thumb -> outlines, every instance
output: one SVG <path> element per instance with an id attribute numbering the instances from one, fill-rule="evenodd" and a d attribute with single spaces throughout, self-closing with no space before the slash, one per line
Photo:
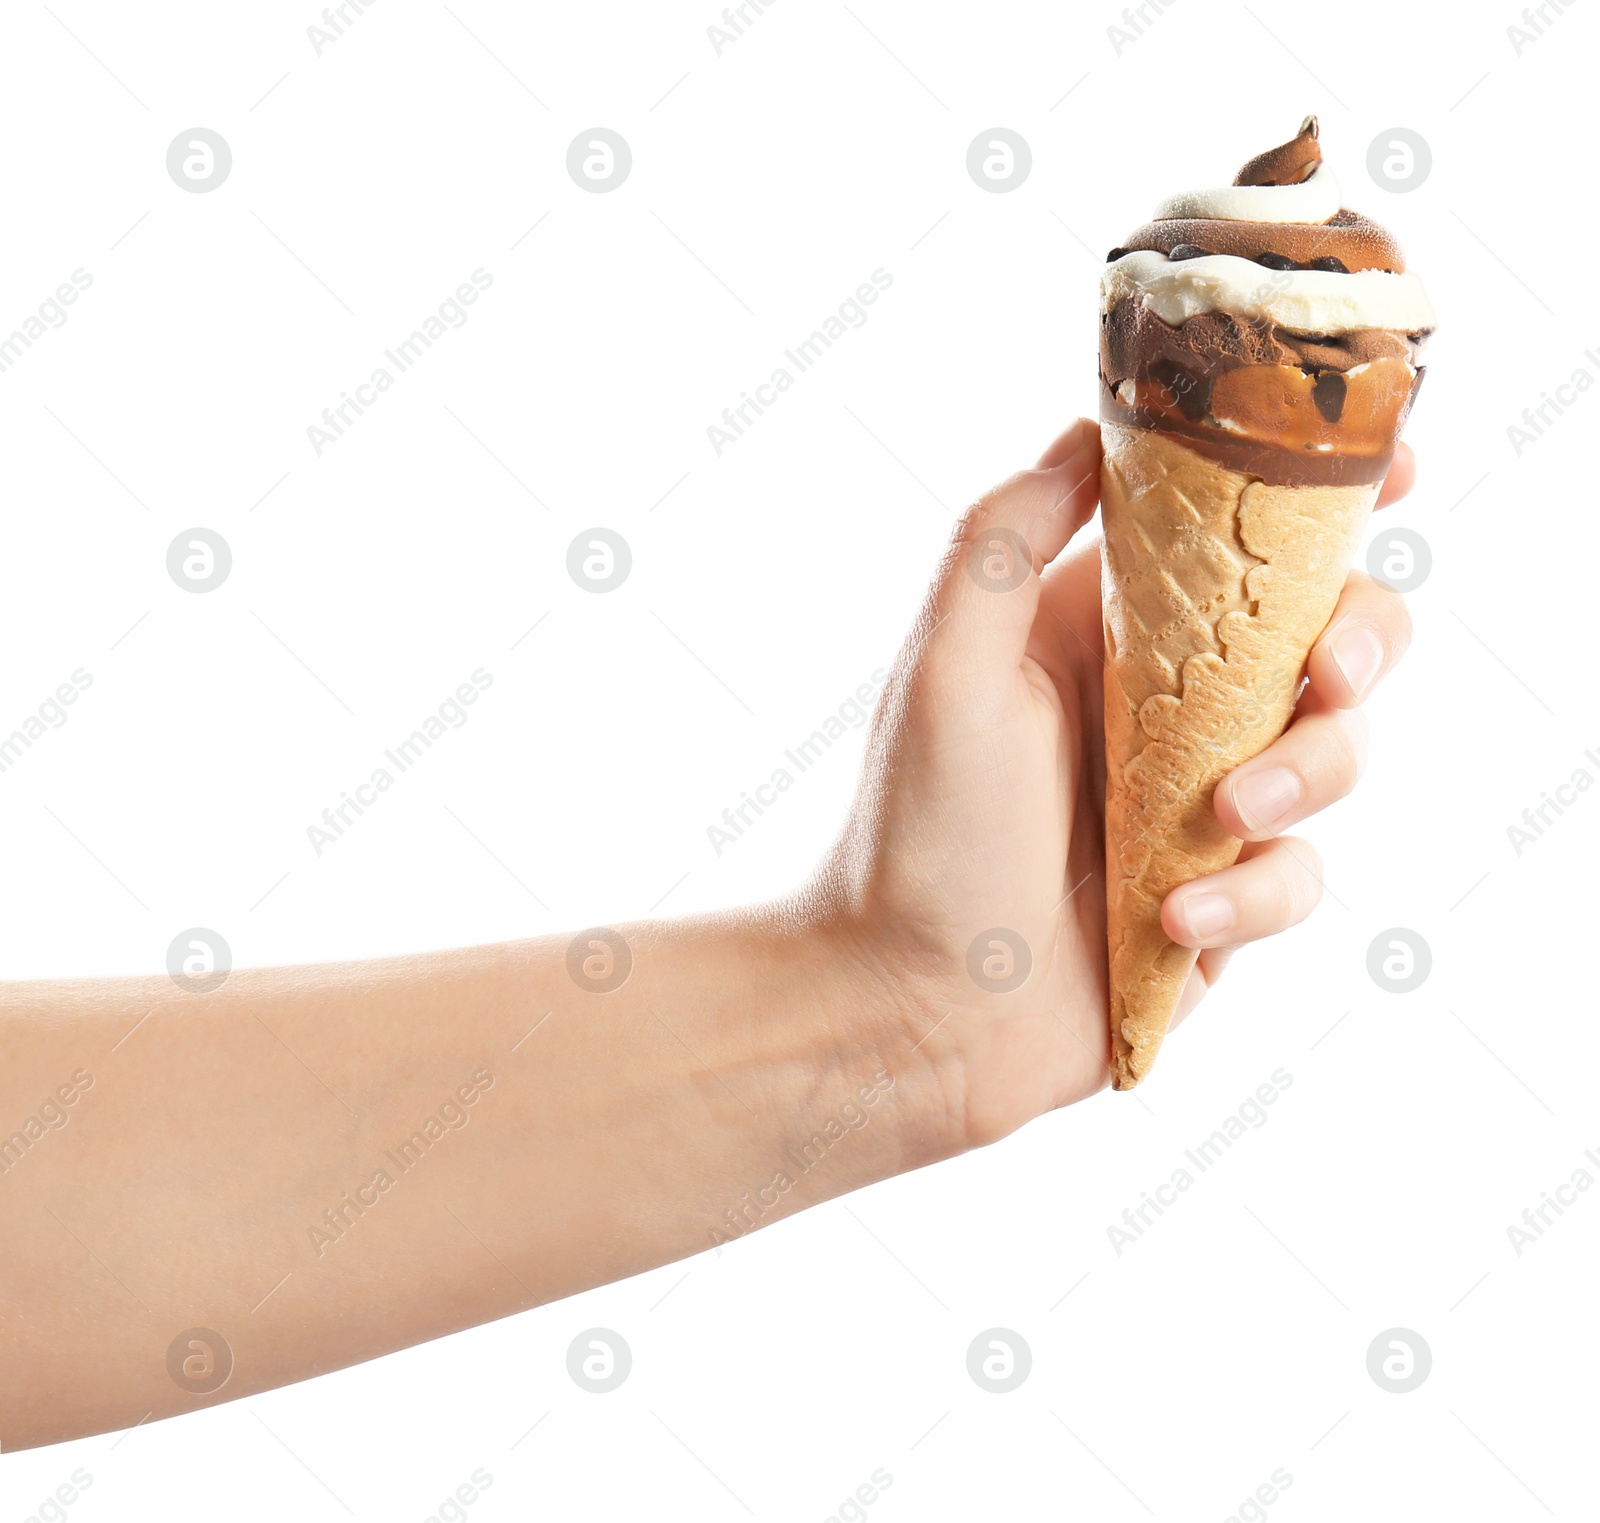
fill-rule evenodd
<path id="1" fill-rule="evenodd" d="M 1020 472 L 988 493 L 962 516 L 941 568 L 928 604 L 927 653 L 936 664 L 954 663 L 973 671 L 990 671 L 1018 664 L 1023 657 L 1039 605 L 1041 573 L 1093 513 L 1099 496 L 1100 430 L 1096 422 L 1081 418 L 1052 445 L 1035 469 Z"/>

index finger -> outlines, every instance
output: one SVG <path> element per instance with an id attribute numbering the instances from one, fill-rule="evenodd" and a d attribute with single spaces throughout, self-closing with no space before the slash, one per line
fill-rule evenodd
<path id="1" fill-rule="evenodd" d="M 1374 507 L 1380 509 L 1398 501 L 1411 491 L 1416 479 L 1417 467 L 1414 453 L 1408 445 L 1401 441 L 1397 446 L 1390 471 L 1383 483 Z"/>

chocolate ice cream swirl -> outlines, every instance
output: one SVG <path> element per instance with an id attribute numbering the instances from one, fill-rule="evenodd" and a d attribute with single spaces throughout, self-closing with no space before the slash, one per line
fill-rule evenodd
<path id="1" fill-rule="evenodd" d="M 1330 222 L 1319 224 L 1279 224 L 1208 219 L 1169 219 L 1142 225 L 1112 257 L 1139 250 L 1153 250 L 1178 258 L 1192 258 L 1210 254 L 1226 254 L 1275 268 L 1349 272 L 1379 270 L 1391 273 L 1405 272 L 1405 262 L 1400 246 L 1386 230 L 1355 212 L 1341 209 Z"/>
<path id="2" fill-rule="evenodd" d="M 1233 468 L 1282 484 L 1353 484 L 1382 480 L 1421 376 L 1420 354 L 1435 319 L 1395 240 L 1380 226 L 1341 205 L 1337 184 L 1322 158 L 1317 120 L 1309 116 L 1293 139 L 1248 161 L 1231 186 L 1172 197 L 1121 247 L 1112 250 L 1102 285 L 1101 375 L 1103 417 L 1127 426 L 1159 429 Z"/>
<path id="3" fill-rule="evenodd" d="M 1324 223 L 1288 223 L 1175 216 L 1143 225 L 1109 259 L 1134 251 L 1153 250 L 1183 259 L 1224 253 L 1280 269 L 1296 268 L 1346 272 L 1375 269 L 1397 274 L 1406 270 L 1401 247 L 1384 228 L 1355 212 L 1342 208 Z M 1316 117 L 1308 117 L 1295 139 L 1249 161 L 1234 180 L 1236 186 L 1282 186 L 1306 183 L 1323 163 Z"/>

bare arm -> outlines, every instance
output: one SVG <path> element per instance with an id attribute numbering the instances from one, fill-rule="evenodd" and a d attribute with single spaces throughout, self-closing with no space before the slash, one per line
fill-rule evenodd
<path id="1" fill-rule="evenodd" d="M 160 980 L 18 985 L 0 994 L 0 1449 L 12 1449 L 120 1427 L 301 1379 L 666 1263 L 840 1193 L 987 1141 L 1103 1087 L 1109 1074 L 1102 823 L 1099 568 L 1096 546 L 1062 552 L 1096 505 L 1099 430 L 1084 422 L 968 513 L 885 689 L 850 821 L 810 887 L 790 904 L 708 919 L 366 964 L 239 973 L 203 994 Z M 1245 842 L 1238 865 L 1174 890 L 1163 908 L 1169 936 L 1202 950 L 1179 1016 L 1198 1001 L 1238 945 L 1279 931 L 1309 912 L 1319 892 L 1312 849 L 1279 833 L 1349 791 L 1362 753 L 1352 711 L 1405 647 L 1407 624 L 1398 597 L 1354 576 L 1309 662 L 1309 685 L 1288 733 L 1216 788 L 1218 820 Z M 1403 446 L 1383 500 L 1402 495 L 1412 474 Z M 1276 799 L 1271 819 L 1247 800 Z"/>
<path id="2" fill-rule="evenodd" d="M 1 1318 L 0 1448 L 8 1450 L 131 1425 L 304 1378 L 570 1294 L 705 1249 L 807 1205 L 934 1158 L 944 1147 L 932 1077 L 856 959 L 824 926 L 772 910 L 736 919 L 621 928 L 627 953 L 597 937 L 580 937 L 570 977 L 567 941 L 508 944 L 392 961 L 235 974 L 213 993 L 184 993 L 169 980 L 12 986 L 0 1008 L 0 1114 L 17 1129 L 0 1154 Z M 631 955 L 634 965 L 620 988 L 603 991 Z"/>

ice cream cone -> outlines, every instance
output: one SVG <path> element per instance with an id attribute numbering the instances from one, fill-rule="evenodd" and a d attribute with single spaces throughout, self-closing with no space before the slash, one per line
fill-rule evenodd
<path id="1" fill-rule="evenodd" d="M 1233 864 L 1242 844 L 1222 828 L 1211 806 L 1212 791 L 1225 774 L 1265 749 L 1286 727 L 1309 650 L 1334 608 L 1378 489 L 1374 486 L 1276 486 L 1229 469 L 1159 432 L 1105 424 L 1103 469 L 1107 877 L 1114 1075 L 1119 1089 L 1138 1083 L 1154 1059 L 1198 953 L 1170 941 L 1160 926 L 1161 902 L 1174 887 Z"/>
<path id="2" fill-rule="evenodd" d="M 1161 904 L 1172 888 L 1233 864 L 1242 847 L 1214 815 L 1212 792 L 1226 773 L 1263 751 L 1288 725 L 1310 650 L 1334 609 L 1421 376 L 1418 357 L 1433 314 L 1384 231 L 1342 208 L 1322 166 L 1314 118 L 1294 140 L 1246 165 L 1235 188 L 1177 198 L 1112 257 L 1103 286 L 1102 355 L 1107 894 L 1113 1077 L 1117 1089 L 1133 1088 L 1150 1070 L 1198 954 L 1169 940 L 1160 923 Z M 1325 213 L 1320 220 L 1292 221 L 1298 207 Z M 1293 205 L 1271 199 L 1274 190 L 1294 193 Z"/>

